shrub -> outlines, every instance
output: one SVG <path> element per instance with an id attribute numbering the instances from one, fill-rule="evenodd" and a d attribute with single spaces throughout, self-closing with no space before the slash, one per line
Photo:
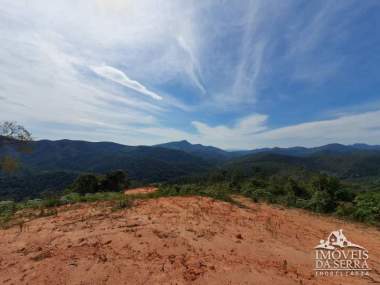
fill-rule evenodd
<path id="1" fill-rule="evenodd" d="M 98 191 L 98 180 L 96 176 L 92 174 L 83 174 L 85 175 L 81 175 L 76 179 L 71 187 L 73 192 L 74 192 L 78 193 L 82 195 L 88 193 L 94 193 Z"/>
<path id="2" fill-rule="evenodd" d="M 0 201 L 0 215 L 6 216 L 7 215 L 12 215 L 16 210 L 16 203 L 12 201 Z"/>
<path id="3" fill-rule="evenodd" d="M 298 208 L 307 209 L 309 205 L 309 200 L 299 198 L 297 199 L 296 200 L 296 207 Z"/>
<path id="4" fill-rule="evenodd" d="M 133 200 L 131 198 L 124 195 L 123 196 L 121 199 L 117 200 L 116 201 L 115 206 L 114 204 L 113 210 L 127 209 L 128 208 L 132 207 L 133 203 Z"/>
<path id="5" fill-rule="evenodd" d="M 338 216 L 343 217 L 352 217 L 353 214 L 355 210 L 353 203 L 349 202 L 340 202 L 337 207 L 335 212 Z"/>
<path id="6" fill-rule="evenodd" d="M 374 224 L 380 224 L 380 192 L 368 192 L 366 193 L 362 193 L 357 196 L 354 201 L 355 207 L 354 214 L 353 212 L 354 217 L 360 221 L 369 223 Z"/>
<path id="7" fill-rule="evenodd" d="M 328 192 L 324 191 L 315 191 L 313 195 L 309 201 L 309 208 L 314 211 L 320 213 L 325 213 L 330 212 L 334 210 L 333 206 L 334 202 L 331 196 Z"/>
<path id="8" fill-rule="evenodd" d="M 297 198 L 294 192 L 288 192 L 286 196 L 285 197 L 285 201 L 287 206 L 290 207 L 295 207 L 296 205 Z"/>
<path id="9" fill-rule="evenodd" d="M 51 208 L 49 207 L 54 207 L 58 206 L 62 204 L 60 199 L 57 197 L 47 197 L 42 200 L 42 207 Z"/>
<path id="10" fill-rule="evenodd" d="M 114 171 L 106 174 L 105 176 L 101 178 L 99 183 L 99 187 L 101 191 L 115 191 L 115 192 L 124 190 L 128 185 L 127 175 L 125 171 L 117 170 L 119 171 Z"/>
<path id="11" fill-rule="evenodd" d="M 355 193 L 354 195 L 353 191 L 343 188 L 339 189 L 335 192 L 335 199 L 339 201 L 350 202 L 354 200 L 355 196 Z"/>
<path id="12" fill-rule="evenodd" d="M 273 201 L 273 194 L 265 189 L 256 189 L 251 193 L 250 197 L 256 202 L 261 201 L 266 201 L 272 203 Z"/>
<path id="13" fill-rule="evenodd" d="M 34 199 L 26 201 L 24 206 L 25 208 L 29 208 L 36 209 L 41 207 L 43 202 L 43 200 L 41 199 Z"/>
<path id="14" fill-rule="evenodd" d="M 16 211 L 16 203 L 12 201 L 0 201 L 0 228 L 7 228 L 13 216 Z"/>
<path id="15" fill-rule="evenodd" d="M 65 195 L 62 197 L 61 198 L 62 203 L 64 204 L 68 204 L 82 202 L 82 196 L 78 193 L 70 193 L 66 195 Z"/>

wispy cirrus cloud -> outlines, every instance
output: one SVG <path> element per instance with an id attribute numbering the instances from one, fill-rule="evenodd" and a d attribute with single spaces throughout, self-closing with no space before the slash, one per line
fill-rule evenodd
<path id="1" fill-rule="evenodd" d="M 122 71 L 113 67 L 105 65 L 101 66 L 95 66 L 90 68 L 94 71 L 94 72 L 100 76 L 110 80 L 118 83 L 135 91 L 139 93 L 150 97 L 156 100 L 162 100 L 162 96 L 150 90 L 139 82 L 135 80 L 131 79 Z"/>
<path id="2" fill-rule="evenodd" d="M 252 147 L 270 145 L 313 144 L 327 142 L 352 142 L 356 139 L 370 143 L 379 142 L 366 126 L 377 129 L 377 119 L 369 113 L 378 110 L 373 104 L 379 93 L 378 52 L 373 48 L 380 45 L 380 33 L 372 28 L 377 24 L 376 12 L 379 5 L 376 1 L 367 1 L 357 5 L 357 1 L 296 1 L 256 0 L 241 2 L 211 1 L 179 1 L 60 0 L 52 1 L 34 0 L 32 6 L 26 1 L 1 0 L 0 9 L 0 119 L 18 120 L 37 132 L 37 136 L 58 138 L 105 139 L 130 144 L 152 144 L 174 139 L 188 139 L 196 142 L 231 148 Z M 349 114 L 326 113 L 330 110 L 350 110 Z M 363 117 L 353 117 L 362 123 L 358 125 L 349 120 L 350 116 L 359 116 L 359 110 Z M 349 135 L 349 121 L 355 131 Z M 90 133 L 93 127 L 97 133 Z"/>
<path id="3" fill-rule="evenodd" d="M 198 60 L 198 59 L 195 55 L 193 50 L 184 37 L 180 36 L 177 37 L 178 42 L 181 47 L 185 52 L 189 59 L 186 65 L 185 65 L 190 78 L 194 83 L 197 88 L 203 93 L 207 93 L 205 87 L 201 81 L 201 75 L 200 66 Z"/>

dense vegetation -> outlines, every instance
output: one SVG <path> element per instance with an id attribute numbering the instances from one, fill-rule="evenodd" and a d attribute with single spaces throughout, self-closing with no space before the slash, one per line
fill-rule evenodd
<path id="1" fill-rule="evenodd" d="M 68 193 L 72 192 L 80 194 L 94 193 L 101 192 L 118 192 L 122 191 L 128 187 L 129 183 L 126 172 L 120 170 L 116 170 L 118 171 L 113 171 L 104 175 L 84 174 L 80 175 L 66 190 L 65 192 Z"/>
<path id="2" fill-rule="evenodd" d="M 241 194 L 251 198 L 255 201 L 262 201 L 300 208 L 320 213 L 328 213 L 372 224 L 380 225 L 380 151 L 378 146 L 357 145 L 345 146 L 336 144 L 315 148 L 264 149 L 253 151 L 242 151 L 230 153 L 216 148 L 199 145 L 192 145 L 185 141 L 177 142 L 151 147 L 132 147 L 111 143 L 94 143 L 63 140 L 54 142 L 50 141 L 31 142 L 32 152 L 28 153 L 15 151 L 9 144 L 0 145 L 0 157 L 5 157 L 10 154 L 20 162 L 21 169 L 13 174 L 0 173 L 0 200 L 25 201 L 17 203 L 10 201 L 1 203 L 0 212 L 5 213 L 7 217 L 21 207 L 39 207 L 52 206 L 68 203 L 102 200 L 118 201 L 121 205 L 127 205 L 124 195 L 119 192 L 130 184 L 144 184 L 156 182 L 161 184 L 159 191 L 146 197 L 181 195 L 203 195 L 232 202 L 231 194 Z M 128 171 L 128 180 L 124 172 Z"/>
<path id="3" fill-rule="evenodd" d="M 0 156 L 9 168 L 18 168 L 12 175 L 0 172 L 0 199 L 12 199 L 19 200 L 29 198 L 38 198 L 45 191 L 60 193 L 79 175 L 83 173 L 95 173 L 100 174 L 119 169 L 127 170 L 130 178 L 140 184 L 158 182 L 168 182 L 186 177 L 207 173 L 216 168 L 224 168 L 228 173 L 239 172 L 250 175 L 250 171 L 255 167 L 261 171 L 274 175 L 292 175 L 296 173 L 301 176 L 308 172 L 317 173 L 325 173 L 353 183 L 358 190 L 376 189 L 380 183 L 380 146 L 361 145 L 347 146 L 336 144 L 313 148 L 279 148 L 229 152 L 214 147 L 190 144 L 186 141 L 174 142 L 151 147 L 143 146 L 134 147 L 105 142 L 94 143 L 82 141 L 72 141 L 68 140 L 52 141 L 43 140 L 27 143 L 31 151 L 27 152 L 16 151 L 12 141 L 0 136 Z M 10 155 L 17 160 L 5 159 Z M 1 143 L 4 139 L 7 143 Z"/>
<path id="4" fill-rule="evenodd" d="M 20 161 L 22 168 L 20 174 L 25 172 L 34 173 L 57 171 L 84 172 L 104 173 L 110 171 L 120 169 L 127 169 L 129 174 L 132 179 L 143 180 L 148 182 L 176 177 L 190 173 L 203 171 L 212 165 L 205 160 L 182 151 L 175 150 L 157 147 L 141 146 L 127 146 L 113 143 L 103 142 L 92 143 L 92 142 L 64 140 L 56 141 L 43 141 L 30 142 L 31 153 L 14 152 L 13 147 L 0 147 L 0 157 L 11 154 Z"/>
<path id="5" fill-rule="evenodd" d="M 324 174 L 310 173 L 304 173 L 300 175 L 268 175 L 258 169 L 253 169 L 250 177 L 238 172 L 227 172 L 223 170 L 213 171 L 206 175 L 191 177 L 172 183 L 161 184 L 158 192 L 137 198 L 151 198 L 163 196 L 176 196 L 199 195 L 236 203 L 231 197 L 236 194 L 243 195 L 250 198 L 256 202 L 263 202 L 279 204 L 288 207 L 302 208 L 313 212 L 330 214 L 375 225 L 380 226 L 380 191 L 373 189 L 369 191 L 357 191 L 352 184 L 340 181 L 338 178 Z M 130 184 L 124 171 L 115 171 L 105 175 L 85 174 L 79 176 L 66 190 L 62 195 L 45 194 L 42 200 L 36 199 L 18 203 L 7 201 L 0 203 L 0 216 L 7 217 L 14 214 L 18 209 L 27 208 L 44 208 L 69 203 L 103 201 L 114 201 L 117 208 L 123 208 L 130 205 L 133 198 L 126 198 L 122 191 Z"/>
<path id="6" fill-rule="evenodd" d="M 230 173 L 223 171 L 218 171 L 206 176 L 185 180 L 176 184 L 167 184 L 162 188 L 163 193 L 174 195 L 204 195 L 219 199 L 228 200 L 231 195 L 236 194 L 240 194 L 250 198 L 256 202 L 265 202 L 279 204 L 289 207 L 293 207 L 305 209 L 319 213 L 335 214 L 334 215 L 380 226 L 380 191 L 376 190 L 368 191 L 356 191 L 352 184 L 342 182 L 338 178 L 324 174 L 315 174 L 285 176 L 281 175 L 277 175 L 265 176 L 256 169 L 256 173 L 249 177 L 245 177 L 238 173 Z"/>
<path id="7" fill-rule="evenodd" d="M 46 172 L 46 173 L 18 175 L 0 175 L 0 200 L 13 200 L 18 201 L 38 198 L 48 193 L 53 194 L 60 194 L 74 181 L 78 174 L 70 172 Z"/>
<path id="8" fill-rule="evenodd" d="M 9 199 L 19 200 L 31 198 L 38 198 L 45 192 L 60 193 L 71 184 L 78 175 L 85 173 L 95 173 L 99 175 L 120 169 L 127 170 L 130 179 L 138 183 L 163 182 L 191 174 L 206 172 L 213 164 L 205 160 L 182 151 L 163 148 L 142 146 L 134 147 L 105 142 L 94 143 L 82 141 L 72 141 L 68 140 L 52 141 L 43 140 L 30 142 L 28 145 L 32 151 L 27 153 L 15 151 L 14 143 L 2 143 L 2 141 L 13 142 L 12 140 L 0 136 L 0 160 L 12 155 L 11 166 L 16 163 L 15 171 L 10 174 L 0 170 L 0 200 Z"/>
<path id="9" fill-rule="evenodd" d="M 10 225 L 15 222 L 16 213 L 20 210 L 33 210 L 27 214 L 28 217 L 38 217 L 56 214 L 56 210 L 50 208 L 66 204 L 71 204 L 81 202 L 110 201 L 114 202 L 114 208 L 124 208 L 130 206 L 131 202 L 129 198 L 125 196 L 123 190 L 129 186 L 129 180 L 126 172 L 119 170 L 100 175 L 92 174 L 91 173 L 78 176 L 63 192 L 46 191 L 40 196 L 44 199 L 26 199 L 22 202 L 16 202 L 11 200 L 5 201 L 0 201 L 0 227 L 5 227 Z M 66 173 L 61 174 L 57 173 L 58 177 Z"/>

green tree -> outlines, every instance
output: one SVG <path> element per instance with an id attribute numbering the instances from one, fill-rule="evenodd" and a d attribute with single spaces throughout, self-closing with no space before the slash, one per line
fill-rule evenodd
<path id="1" fill-rule="evenodd" d="M 335 209 L 334 204 L 333 198 L 331 196 L 327 191 L 322 191 L 316 190 L 309 201 L 309 208 L 316 212 L 320 213 L 324 213 L 333 211 Z"/>
<path id="2" fill-rule="evenodd" d="M 325 191 L 332 195 L 335 195 L 335 191 L 336 193 L 341 187 L 341 185 L 339 179 L 335 177 L 326 175 L 324 174 L 318 174 L 320 175 L 313 176 L 311 180 L 311 185 L 314 191 Z"/>
<path id="3" fill-rule="evenodd" d="M 365 222 L 376 224 L 380 225 L 380 192 L 368 192 L 366 193 L 362 193 L 357 196 L 354 201 L 355 209 L 354 213 L 354 217 L 360 221 Z"/>
<path id="4" fill-rule="evenodd" d="M 242 171 L 238 169 L 234 169 L 231 174 L 229 186 L 232 190 L 236 191 L 240 191 L 241 189 L 241 182 L 243 181 L 244 177 L 244 175 Z"/>
<path id="5" fill-rule="evenodd" d="M 112 192 L 117 191 L 121 191 L 128 187 L 128 179 L 126 171 L 118 170 L 108 173 L 101 179 L 99 187 L 101 191 L 108 191 Z"/>
<path id="6" fill-rule="evenodd" d="M 325 175 L 317 175 L 312 178 L 310 184 L 310 191 L 312 195 L 309 202 L 309 205 L 311 209 L 317 212 L 330 212 L 334 211 L 337 205 L 336 193 L 340 190 L 341 186 L 339 179 L 338 178 Z"/>
<path id="7" fill-rule="evenodd" d="M 310 195 L 308 191 L 301 185 L 297 181 L 290 177 L 289 177 L 285 185 L 285 192 L 288 193 L 292 192 L 295 196 L 303 198 L 310 198 Z"/>
<path id="8" fill-rule="evenodd" d="M 92 174 L 83 174 L 78 177 L 74 182 L 71 187 L 72 191 L 78 193 L 82 195 L 88 193 L 94 193 L 98 192 L 99 188 L 98 184 L 98 180 L 96 176 Z"/>

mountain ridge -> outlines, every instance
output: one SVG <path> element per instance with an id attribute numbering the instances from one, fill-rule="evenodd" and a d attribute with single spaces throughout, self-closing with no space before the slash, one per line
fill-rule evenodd
<path id="1" fill-rule="evenodd" d="M 134 146 L 125 144 L 108 141 L 92 141 L 80 140 L 62 139 L 56 140 L 43 139 L 39 140 L 36 140 L 30 143 L 44 143 L 90 145 L 105 146 L 117 148 L 130 148 L 130 149 L 143 146 L 150 147 L 158 147 L 170 149 L 181 150 L 186 152 L 207 151 L 207 150 L 225 154 L 230 154 L 232 157 L 237 154 L 248 154 L 262 152 L 288 152 L 296 154 L 303 154 L 304 152 L 308 154 L 319 151 L 339 151 L 341 152 L 353 150 L 376 150 L 380 151 L 380 145 L 373 145 L 359 142 L 359 143 L 350 144 L 332 143 L 314 147 L 297 146 L 287 147 L 267 147 L 250 149 L 228 150 L 210 145 L 196 144 L 192 143 L 187 140 L 171 141 L 153 145 L 134 145 Z M 2 136 L 0 136 L 0 147 L 2 147 L 2 141 L 9 141 L 9 139 Z"/>
<path id="2" fill-rule="evenodd" d="M 43 140 L 30 142 L 32 151 L 28 153 L 19 152 L 15 150 L 9 140 L 4 144 L 0 137 L 0 160 L 4 155 L 9 154 L 21 162 L 21 169 L 17 172 L 10 176 L 0 172 L 0 197 L 13 197 L 17 194 L 18 199 L 33 188 L 33 197 L 47 189 L 61 191 L 82 173 L 92 173 L 99 174 L 121 169 L 127 171 L 130 178 L 138 183 L 167 182 L 185 177 L 201 175 L 207 175 L 210 171 L 223 168 L 234 171 L 239 170 L 252 173 L 252 169 L 260 168 L 270 174 L 303 170 L 322 172 L 337 176 L 344 179 L 372 177 L 380 177 L 380 146 L 357 144 L 348 146 L 337 144 L 333 144 L 312 148 L 299 147 L 285 148 L 267 148 L 243 151 L 228 151 L 211 146 L 204 146 L 200 144 L 192 144 L 185 140 L 150 146 L 131 146 L 110 142 L 91 142 L 76 140 Z"/>
<path id="3" fill-rule="evenodd" d="M 162 144 L 156 145 L 161 147 L 173 149 L 177 149 L 197 155 L 204 155 L 206 152 L 212 152 L 212 154 L 207 154 L 216 158 L 220 155 L 219 159 L 229 159 L 238 157 L 248 155 L 266 152 L 269 152 L 294 156 L 308 156 L 320 152 L 332 152 L 347 153 L 360 150 L 380 151 L 380 145 L 371 145 L 362 143 L 358 143 L 350 145 L 346 145 L 337 143 L 328 144 L 316 147 L 306 147 L 302 146 L 286 147 L 272 147 L 260 148 L 249 150 L 226 150 L 212 146 L 207 146 L 200 144 L 192 144 L 186 140 L 179 141 L 174 141 Z"/>

